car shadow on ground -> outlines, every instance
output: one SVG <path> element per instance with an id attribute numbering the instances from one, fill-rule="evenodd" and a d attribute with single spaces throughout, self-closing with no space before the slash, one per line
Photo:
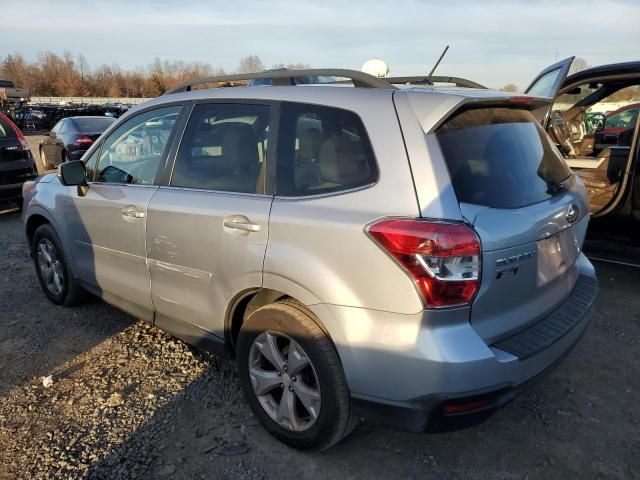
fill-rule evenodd
<path id="1" fill-rule="evenodd" d="M 0 281 L 0 377 L 0 396 L 35 377 L 46 376 L 58 366 L 96 345 L 133 323 L 131 318 L 93 297 L 88 298 L 86 303 L 74 309 L 67 309 L 52 304 L 42 293 L 23 233 L 19 211 L 11 206 L 0 205 Z"/>

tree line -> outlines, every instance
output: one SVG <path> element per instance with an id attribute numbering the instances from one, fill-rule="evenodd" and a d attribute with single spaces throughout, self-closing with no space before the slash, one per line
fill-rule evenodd
<path id="1" fill-rule="evenodd" d="M 29 89 L 31 96 L 77 96 L 100 97 L 154 97 L 162 94 L 173 85 L 183 81 L 199 77 L 223 75 L 229 73 L 249 73 L 263 71 L 266 67 L 257 55 L 251 55 L 241 58 L 236 72 L 227 72 L 223 69 L 204 62 L 191 62 L 162 60 L 157 58 L 147 66 L 133 69 L 123 69 L 117 64 L 103 64 L 93 69 L 84 55 L 73 55 L 69 50 L 60 55 L 50 51 L 40 52 L 35 61 L 28 61 L 21 54 L 15 53 L 0 58 L 0 79 L 12 80 L 17 87 Z M 279 63 L 268 68 L 289 68 L 293 69 L 308 68 L 308 65 L 299 63 L 287 64 Z"/>

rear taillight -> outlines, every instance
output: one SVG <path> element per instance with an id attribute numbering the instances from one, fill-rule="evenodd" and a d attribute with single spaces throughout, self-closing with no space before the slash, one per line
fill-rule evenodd
<path id="1" fill-rule="evenodd" d="M 72 143 L 76 146 L 86 148 L 92 145 L 94 141 L 92 138 L 87 135 L 82 135 Z"/>
<path id="2" fill-rule="evenodd" d="M 29 146 L 22 132 L 21 131 L 9 118 L 2 114 L 0 114 L 0 116 L 3 120 L 9 124 L 14 131 L 21 146 L 23 151 L 27 151 L 29 150 Z"/>
<path id="3" fill-rule="evenodd" d="M 433 308 L 455 306 L 470 304 L 478 291 L 481 262 L 481 248 L 478 236 L 471 228 L 463 224 L 405 219 L 386 219 L 370 225 L 367 230 L 371 237 L 404 268 L 414 281 L 424 301 L 425 306 Z"/>

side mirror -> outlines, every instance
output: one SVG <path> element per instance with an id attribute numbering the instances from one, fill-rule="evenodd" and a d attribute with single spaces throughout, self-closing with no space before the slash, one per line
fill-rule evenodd
<path id="1" fill-rule="evenodd" d="M 56 136 L 55 132 L 51 131 L 49 131 L 48 136 L 52 138 L 55 138 Z"/>
<path id="2" fill-rule="evenodd" d="M 58 176 L 62 184 L 66 186 L 82 186 L 86 185 L 86 170 L 84 162 L 80 160 L 75 160 L 62 163 L 58 166 Z"/>

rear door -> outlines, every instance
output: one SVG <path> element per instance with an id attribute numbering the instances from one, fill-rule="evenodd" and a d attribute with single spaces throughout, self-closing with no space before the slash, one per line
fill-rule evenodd
<path id="1" fill-rule="evenodd" d="M 467 108 L 456 112 L 436 132 L 463 215 L 474 226 L 481 240 L 483 254 L 481 287 L 472 306 L 471 323 L 487 343 L 493 343 L 538 320 L 558 306 L 571 292 L 579 277 L 578 261 L 588 222 L 588 205 L 584 188 L 575 178 L 552 142 L 530 112 L 506 106 L 502 107 Z"/>
<path id="2" fill-rule="evenodd" d="M 273 197 L 265 188 L 267 163 L 271 156 L 274 107 L 268 103 L 201 103 L 194 106 L 175 156 L 175 163 L 169 176 L 155 194 L 150 204 L 147 225 L 148 264 L 150 269 L 152 298 L 156 313 L 156 324 L 180 337 L 196 343 L 210 338 L 209 332 L 223 337 L 226 308 L 237 293 L 262 286 L 262 270 L 268 237 L 269 215 Z"/>
<path id="3" fill-rule="evenodd" d="M 537 76 L 525 91 L 525 93 L 536 97 L 548 99 L 548 104 L 538 108 L 533 113 L 534 117 L 543 125 L 545 124 L 556 96 L 567 76 L 572 63 L 575 57 L 570 57 L 548 67 L 541 72 Z"/>

